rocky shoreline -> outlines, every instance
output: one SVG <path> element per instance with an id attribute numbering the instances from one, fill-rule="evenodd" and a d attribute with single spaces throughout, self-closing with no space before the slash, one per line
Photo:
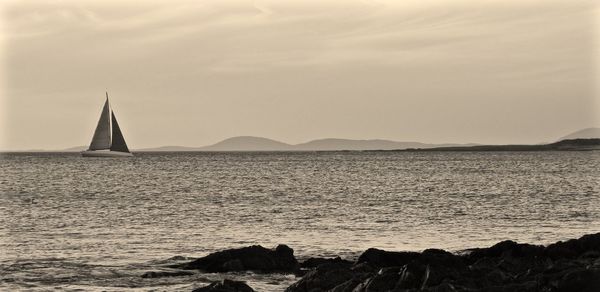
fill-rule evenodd
<path id="1" fill-rule="evenodd" d="M 184 276 L 191 270 L 216 273 L 247 271 L 258 273 L 293 273 L 300 279 L 287 288 L 285 292 L 325 292 L 434 291 L 582 291 L 586 292 L 600 291 L 600 232 L 565 241 L 560 241 L 546 246 L 517 243 L 513 241 L 502 241 L 490 247 L 470 249 L 460 254 L 455 254 L 439 249 L 428 249 L 422 252 L 406 252 L 388 251 L 372 248 L 365 251 L 354 261 L 345 260 L 340 258 L 311 258 L 301 262 L 297 261 L 291 248 L 285 245 L 280 245 L 273 249 L 255 246 L 220 251 L 187 263 L 169 266 L 176 272 L 159 275 L 146 273 L 143 277 Z M 224 280 L 193 290 L 197 292 L 249 292 L 256 291 L 242 281 Z"/>

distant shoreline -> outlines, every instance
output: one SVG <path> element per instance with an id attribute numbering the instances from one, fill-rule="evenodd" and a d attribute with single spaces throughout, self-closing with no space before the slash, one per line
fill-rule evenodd
<path id="1" fill-rule="evenodd" d="M 440 151 L 438 152 L 482 152 L 501 151 L 516 152 L 539 151 L 587 151 L 600 150 L 600 139 L 569 139 L 553 143 L 537 145 L 486 145 L 466 146 L 446 147 L 424 148 L 414 148 L 399 150 L 390 150 L 393 151 L 422 152 Z"/>
<path id="2" fill-rule="evenodd" d="M 450 146 L 426 148 L 385 149 L 361 150 L 266 150 L 184 150 L 132 150 L 133 153 L 245 153 L 256 153 L 260 152 L 267 153 L 271 152 L 276 153 L 303 153 L 326 152 L 532 152 L 536 151 L 540 152 L 545 151 L 589 151 L 600 150 L 600 139 L 595 138 L 591 139 L 572 139 L 562 140 L 554 143 L 535 145 L 484 145 L 462 146 Z M 80 151 L 71 151 L 59 150 L 55 151 L 33 150 L 31 151 L 0 151 L 0 154 L 19 153 L 77 153 Z"/>
<path id="3" fill-rule="evenodd" d="M 383 150 L 379 151 L 375 150 L 371 152 L 530 152 L 573 151 L 591 151 L 600 150 L 600 147 L 583 147 L 563 148 L 559 149 L 549 148 L 527 147 L 529 145 L 502 145 L 500 146 L 484 146 L 480 148 L 470 149 L 469 147 L 448 149 L 444 148 L 422 149 L 415 149 L 393 150 Z"/>

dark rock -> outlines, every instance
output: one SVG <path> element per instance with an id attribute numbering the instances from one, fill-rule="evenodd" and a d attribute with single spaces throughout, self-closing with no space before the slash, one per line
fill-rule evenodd
<path id="1" fill-rule="evenodd" d="M 472 291 L 470 290 L 460 286 L 453 285 L 449 283 L 442 283 L 442 284 L 432 287 L 428 287 L 418 291 L 429 292 L 445 292 Z"/>
<path id="2" fill-rule="evenodd" d="M 600 252 L 600 232 L 595 234 L 591 234 L 585 235 L 578 239 L 572 239 L 565 242 L 560 241 L 556 243 L 550 245 L 545 248 L 545 255 L 553 259 L 568 258 L 573 258 L 590 251 L 596 251 Z"/>
<path id="3" fill-rule="evenodd" d="M 600 270 L 584 269 L 577 269 L 579 270 L 572 271 L 564 275 L 560 282 L 558 283 L 556 291 L 559 292 L 577 291 L 582 292 L 596 292 L 600 291 Z"/>
<path id="4" fill-rule="evenodd" d="M 392 267 L 390 268 L 384 268 L 374 275 L 355 288 L 354 291 L 359 292 L 385 291 L 389 291 L 394 289 L 401 278 L 405 274 L 401 274 L 404 269 L 396 267 Z"/>
<path id="5" fill-rule="evenodd" d="M 365 280 L 367 279 L 366 274 L 358 274 L 358 276 L 356 275 L 351 279 L 343 283 L 336 286 L 332 289 L 331 289 L 327 292 L 352 292 L 357 291 L 356 288 L 358 286 Z"/>
<path id="6" fill-rule="evenodd" d="M 454 267 L 452 268 L 462 270 L 467 268 L 465 262 L 461 257 L 440 249 L 430 249 L 426 250 L 421 253 L 413 252 L 395 252 L 387 251 L 371 248 L 364 252 L 357 261 L 357 263 L 367 263 L 374 267 L 390 267 L 394 266 L 399 267 L 411 263 L 418 263 L 424 265 L 430 264 L 431 265 Z"/>
<path id="7" fill-rule="evenodd" d="M 437 289 L 443 290 L 454 289 L 451 285 L 443 285 L 444 281 L 450 281 L 456 272 L 449 269 L 443 269 L 437 270 L 431 266 L 418 263 L 410 263 L 400 267 L 393 267 L 383 268 L 378 272 L 372 275 L 356 286 L 353 291 L 358 292 L 391 291 L 402 291 L 423 290 L 427 289 L 435 291 Z"/>
<path id="8" fill-rule="evenodd" d="M 461 257 L 443 250 L 433 249 L 429 249 L 422 252 L 421 256 L 413 262 L 419 264 L 422 266 L 429 266 L 431 271 L 429 278 L 432 279 L 452 277 L 458 276 L 458 274 L 468 271 L 468 267 L 464 259 Z M 435 280 L 435 284 L 441 281 Z"/>
<path id="9" fill-rule="evenodd" d="M 310 258 L 301 263 L 300 262 L 300 267 L 305 269 L 314 268 L 324 264 L 344 264 L 350 266 L 354 263 L 353 262 L 346 260 L 341 259 L 340 257 L 335 257 L 337 258 Z"/>
<path id="10" fill-rule="evenodd" d="M 480 272 L 483 274 L 485 274 L 490 271 L 495 270 L 498 266 L 501 260 L 502 259 L 485 257 L 479 259 L 467 267 L 472 271 L 476 272 Z"/>
<path id="11" fill-rule="evenodd" d="M 542 291 L 538 285 L 535 281 L 527 281 L 529 282 L 517 283 L 511 283 L 502 285 L 485 287 L 484 291 L 495 292 L 523 292 Z"/>
<path id="12" fill-rule="evenodd" d="M 362 263 L 358 263 L 354 264 L 351 268 L 352 271 L 356 273 L 368 274 L 377 272 L 380 269 L 376 268 L 365 262 Z"/>
<path id="13" fill-rule="evenodd" d="M 240 259 L 234 259 L 232 260 L 226 261 L 226 262 L 222 264 L 222 268 L 227 271 L 242 271 L 246 268 Z"/>
<path id="14" fill-rule="evenodd" d="M 168 277 L 187 276 L 194 275 L 194 273 L 193 272 L 185 271 L 150 271 L 145 273 L 140 277 L 145 278 L 155 278 Z"/>
<path id="15" fill-rule="evenodd" d="M 545 250 L 545 255 L 554 260 L 565 258 L 575 258 L 578 254 L 578 250 L 575 249 L 575 245 L 569 242 L 558 242 L 548 246 Z"/>
<path id="16" fill-rule="evenodd" d="M 409 264 L 404 266 L 401 272 L 399 280 L 396 287 L 403 288 L 421 288 L 425 287 L 429 279 L 429 268 L 427 265 L 426 267 L 419 265 Z"/>
<path id="17" fill-rule="evenodd" d="M 199 288 L 193 290 L 193 292 L 254 292 L 254 290 L 244 282 L 237 281 L 225 279 L 222 281 L 214 282 L 207 286 Z"/>
<path id="18" fill-rule="evenodd" d="M 285 291 L 288 292 L 305 292 L 326 291 L 334 288 L 339 285 L 343 284 L 357 276 L 355 272 L 351 271 L 349 267 L 345 264 L 333 263 L 329 263 L 318 266 L 316 269 L 309 272 L 297 282 L 288 287 Z"/>
<path id="19" fill-rule="evenodd" d="M 416 252 L 395 252 L 382 250 L 374 248 L 370 248 L 361 254 L 358 259 L 356 263 L 367 263 L 374 267 L 384 267 L 401 266 L 406 264 L 421 256 L 421 254 Z"/>
<path id="20" fill-rule="evenodd" d="M 492 246 L 493 247 L 478 249 L 473 249 L 471 253 L 466 257 L 472 260 L 470 261 L 475 261 L 480 259 L 484 257 L 511 257 L 515 258 L 526 257 L 538 257 L 543 255 L 544 251 L 544 247 L 535 245 L 525 244 L 520 244 L 513 241 L 507 240 L 508 241 L 503 241 Z"/>
<path id="21" fill-rule="evenodd" d="M 580 238 L 552 244 L 546 247 L 509 241 L 504 241 L 487 248 L 472 249 L 470 253 L 459 255 L 436 249 L 429 249 L 422 252 L 395 252 L 376 249 L 367 249 L 352 266 L 340 259 L 309 259 L 302 265 L 308 268 L 315 268 L 285 291 L 290 292 L 314 292 L 325 291 L 330 292 L 431 291 L 447 292 L 462 291 L 495 291 L 499 292 L 532 291 L 558 292 L 569 291 L 600 291 L 600 233 L 584 236 Z"/>
<path id="22" fill-rule="evenodd" d="M 253 246 L 216 252 L 182 265 L 176 265 L 176 267 L 187 269 L 193 269 L 202 270 L 208 272 L 254 271 L 257 272 L 295 272 L 299 269 L 299 265 L 293 254 L 293 250 L 285 245 L 279 245 L 274 250 L 265 248 L 261 246 Z"/>
<path id="23" fill-rule="evenodd" d="M 485 279 L 487 282 L 495 285 L 499 285 L 508 282 L 514 278 L 510 275 L 498 269 L 492 271 L 485 275 Z"/>

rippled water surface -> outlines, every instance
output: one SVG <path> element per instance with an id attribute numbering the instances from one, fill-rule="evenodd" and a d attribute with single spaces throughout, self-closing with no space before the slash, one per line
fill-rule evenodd
<path id="1" fill-rule="evenodd" d="M 139 153 L 132 159 L 82 158 L 73 153 L 35 154 L 3 154 L 0 160 L 0 290 L 45 290 L 55 287 L 71 290 L 178 290 L 187 291 L 223 277 L 245 280 L 258 291 L 281 291 L 296 279 L 291 275 L 259 275 L 248 273 L 223 275 L 199 273 L 193 276 L 155 279 L 144 279 L 139 276 L 147 271 L 165 269 L 164 265 L 188 260 L 220 249 L 258 244 L 269 247 L 284 243 L 292 247 L 299 258 L 321 255 L 339 255 L 352 258 L 370 246 L 393 250 L 420 250 L 431 247 L 453 250 L 490 245 L 504 239 L 535 243 L 547 243 L 600 231 L 600 151 L 588 152 L 522 152 L 421 153 L 399 152 L 244 153 Z"/>

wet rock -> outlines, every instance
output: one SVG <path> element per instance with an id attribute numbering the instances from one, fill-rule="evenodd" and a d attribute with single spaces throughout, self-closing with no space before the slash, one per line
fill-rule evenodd
<path id="1" fill-rule="evenodd" d="M 187 276 L 194 275 L 194 273 L 193 272 L 185 271 L 150 271 L 145 273 L 140 277 L 145 278 L 155 278 L 170 277 Z"/>
<path id="2" fill-rule="evenodd" d="M 427 292 L 459 292 L 457 291 L 464 292 L 462 291 L 467 292 L 473 291 L 463 287 L 459 286 L 448 283 L 442 283 L 442 284 L 432 287 L 428 287 L 420 290 L 418 291 Z"/>
<path id="3" fill-rule="evenodd" d="M 559 283 L 558 283 L 556 291 L 561 292 L 573 291 L 586 292 L 600 291 L 600 270 L 590 269 L 578 269 L 565 274 Z"/>
<path id="4" fill-rule="evenodd" d="M 545 248 L 545 255 L 553 259 L 568 258 L 573 258 L 583 254 L 587 252 L 595 251 L 600 253 L 600 232 L 595 234 L 591 234 L 585 235 L 578 239 L 572 239 L 564 242 L 560 241 L 556 243 L 550 245 Z"/>
<path id="5" fill-rule="evenodd" d="M 497 269 L 498 266 L 501 260 L 497 258 L 491 258 L 485 257 L 479 259 L 470 265 L 468 266 L 469 270 L 474 271 L 472 272 L 480 273 L 480 275 L 486 274 L 486 273 L 491 271 Z"/>
<path id="6" fill-rule="evenodd" d="M 600 233 L 584 236 L 580 238 L 552 244 L 546 247 L 509 241 L 500 242 L 490 247 L 474 249 L 468 254 L 456 255 L 439 249 L 429 249 L 422 252 L 395 252 L 371 248 L 365 251 L 353 265 L 338 259 L 311 259 L 302 264 L 306 267 L 315 268 L 296 283 L 288 288 L 287 292 L 316 292 L 320 291 L 339 292 L 417 291 L 496 291 L 500 292 L 529 291 L 600 291 Z"/>
<path id="7" fill-rule="evenodd" d="M 404 272 L 404 268 L 394 267 L 389 268 L 383 268 L 377 273 L 371 277 L 367 279 L 362 283 L 356 287 L 353 291 L 360 292 L 389 291 L 393 290 L 399 284 L 401 284 L 405 276 Z"/>
<path id="8" fill-rule="evenodd" d="M 421 253 L 413 252 L 395 252 L 387 251 L 371 248 L 364 252 L 357 261 L 357 263 L 367 263 L 374 267 L 398 267 L 413 263 L 417 263 L 421 265 L 428 265 L 443 266 L 458 270 L 464 270 L 468 268 L 465 262 L 461 257 L 440 249 L 427 249 Z"/>
<path id="9" fill-rule="evenodd" d="M 374 267 L 384 267 L 401 266 L 406 264 L 421 256 L 421 254 L 416 252 L 399 252 L 387 251 L 374 248 L 370 248 L 361 254 L 358 259 L 356 263 L 367 263 Z"/>
<path id="10" fill-rule="evenodd" d="M 365 281 L 367 277 L 364 276 L 367 276 L 363 274 L 360 274 L 356 275 L 351 279 L 343 283 L 336 286 L 328 291 L 329 292 L 352 292 L 357 291 L 356 288 L 358 286 Z"/>
<path id="11" fill-rule="evenodd" d="M 543 255 L 544 251 L 544 247 L 535 245 L 525 244 L 520 244 L 513 241 L 507 240 L 496 244 L 489 248 L 473 249 L 471 253 L 466 257 L 474 261 L 478 260 L 484 257 L 511 257 L 515 258 L 528 257 L 538 257 Z"/>
<path id="12" fill-rule="evenodd" d="M 301 263 L 300 262 L 300 267 L 306 269 L 312 269 L 324 264 L 338 264 L 347 265 L 348 267 L 352 266 L 353 262 L 336 257 L 337 258 L 310 258 Z"/>
<path id="13" fill-rule="evenodd" d="M 450 280 L 460 278 L 461 273 L 465 273 L 469 270 L 463 258 L 446 251 L 438 249 L 430 249 L 426 250 L 421 253 L 411 252 L 392 252 L 374 249 L 369 249 L 359 257 L 358 262 L 362 264 L 366 263 L 376 267 L 383 267 L 379 272 L 371 277 L 366 281 L 357 286 L 356 291 L 384 291 L 396 289 L 423 289 L 427 287 L 439 285 L 445 280 Z"/>
<path id="14" fill-rule="evenodd" d="M 326 291 L 334 288 L 358 276 L 359 273 L 351 271 L 349 265 L 337 263 L 325 263 L 327 264 L 320 265 L 314 270 L 307 273 L 297 282 L 288 287 L 285 291 L 288 292 L 309 292 Z"/>
<path id="15" fill-rule="evenodd" d="M 494 285 L 499 285 L 510 281 L 513 277 L 509 274 L 506 273 L 498 269 L 495 269 L 484 276 L 485 281 Z"/>
<path id="16" fill-rule="evenodd" d="M 355 263 L 351 268 L 352 271 L 356 273 L 369 274 L 370 274 L 374 273 L 380 270 L 379 268 L 376 268 L 367 263 Z"/>
<path id="17" fill-rule="evenodd" d="M 468 271 L 468 267 L 464 259 L 461 257 L 446 251 L 437 249 L 429 249 L 422 252 L 421 256 L 412 262 L 424 266 L 429 267 L 429 283 L 433 283 L 435 284 L 440 283 L 442 279 L 459 277 L 459 275 Z"/>
<path id="18" fill-rule="evenodd" d="M 373 273 L 355 287 L 352 291 L 357 292 L 397 291 L 419 291 L 428 289 L 432 291 L 438 290 L 443 291 L 454 289 L 452 285 L 443 285 L 453 280 L 457 272 L 447 268 L 432 266 L 428 264 L 423 264 L 416 262 L 407 264 L 401 267 L 388 267 L 380 269 L 377 273 Z"/>
<path id="19" fill-rule="evenodd" d="M 210 254 L 206 256 L 185 264 L 174 266 L 184 269 L 194 269 L 210 272 L 252 271 L 265 273 L 272 272 L 295 272 L 299 269 L 299 265 L 293 254 L 293 250 L 285 245 L 280 245 L 273 249 L 268 249 L 257 245 L 236 249 L 226 250 Z"/>
<path id="20" fill-rule="evenodd" d="M 199 288 L 193 290 L 193 292 L 254 292 L 254 290 L 244 282 L 225 279 L 222 281 L 214 282 L 207 286 Z"/>
<path id="21" fill-rule="evenodd" d="M 540 291 L 544 291 L 538 285 L 535 281 L 527 281 L 529 282 L 517 283 L 509 283 L 504 285 L 492 286 L 487 286 L 484 291 L 495 292 L 525 292 Z"/>

